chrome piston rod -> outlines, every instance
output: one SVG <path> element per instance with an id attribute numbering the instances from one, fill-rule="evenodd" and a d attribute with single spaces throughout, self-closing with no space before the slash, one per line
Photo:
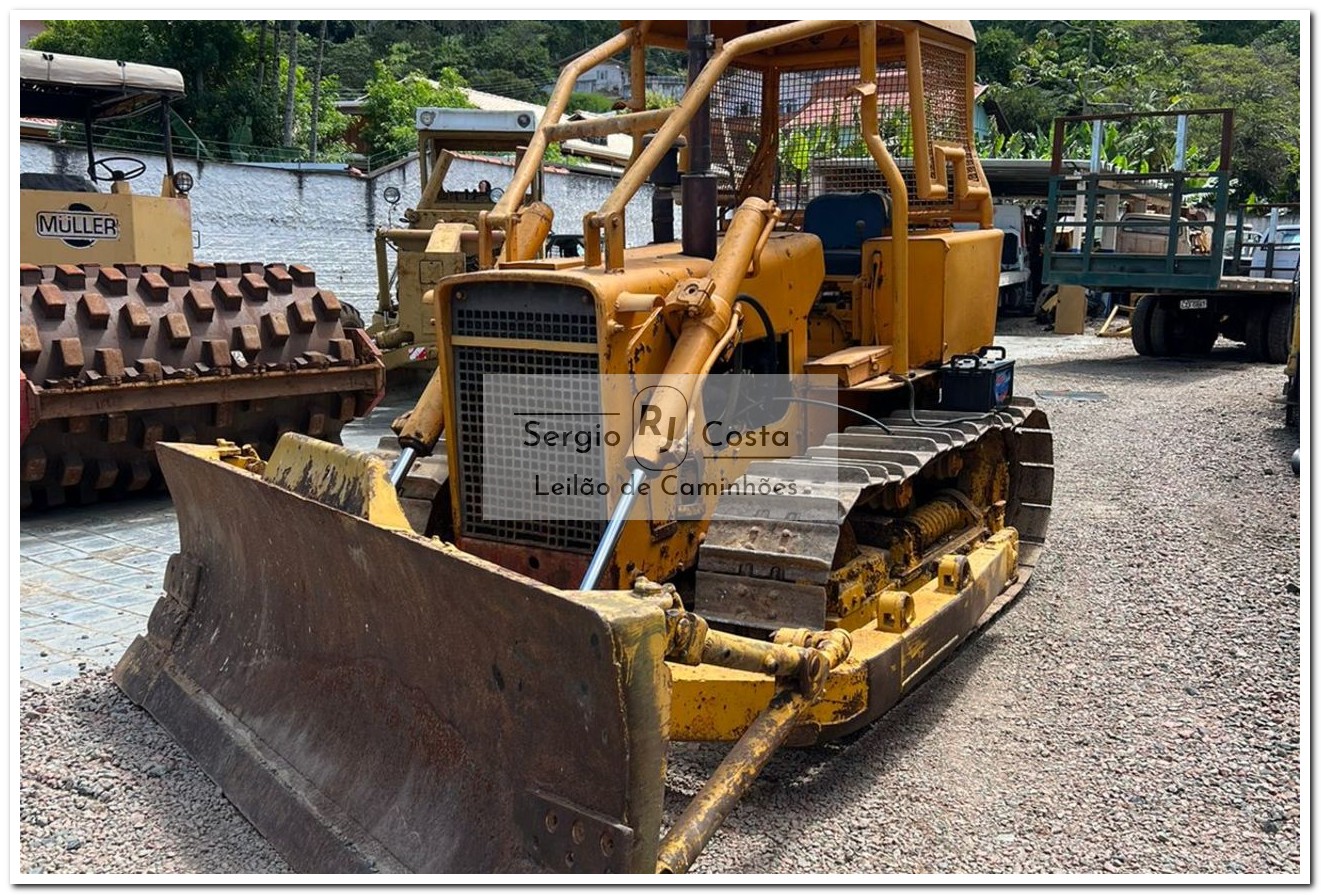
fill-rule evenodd
<path id="1" fill-rule="evenodd" d="M 409 471 L 417 458 L 417 451 L 412 447 L 404 447 L 389 472 L 388 477 L 390 485 L 397 488 Z"/>
<path id="2" fill-rule="evenodd" d="M 629 484 L 617 504 L 605 531 L 579 587 L 580 590 L 589 590 L 594 588 L 618 540 L 644 477 L 644 470 L 639 467 L 632 470 Z"/>

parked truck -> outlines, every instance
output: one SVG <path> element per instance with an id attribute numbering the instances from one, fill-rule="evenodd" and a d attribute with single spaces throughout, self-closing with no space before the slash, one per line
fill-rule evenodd
<path id="1" fill-rule="evenodd" d="M 1257 264 L 1268 253 L 1286 260 L 1290 247 L 1268 241 L 1254 245 L 1251 272 L 1235 268 L 1234 258 L 1248 243 L 1241 210 L 1229 211 L 1229 187 L 1232 176 L 1233 109 L 1068 116 L 1056 120 L 1043 277 L 1046 284 L 1077 284 L 1093 291 L 1126 295 L 1133 310 L 1130 319 L 1132 344 L 1141 355 L 1209 355 L 1218 337 L 1245 343 L 1251 358 L 1283 364 L 1289 355 L 1292 272 L 1281 263 Z M 1092 173 L 1061 174 L 1064 127 L 1085 123 L 1097 129 L 1107 122 L 1152 118 L 1172 120 L 1175 149 L 1170 169 L 1140 173 L 1102 172 L 1094 163 Z M 1188 170 L 1185 155 L 1191 121 L 1217 136 L 1218 160 L 1201 170 Z M 1049 235 L 1082 230 L 1081 239 L 1064 241 Z"/>

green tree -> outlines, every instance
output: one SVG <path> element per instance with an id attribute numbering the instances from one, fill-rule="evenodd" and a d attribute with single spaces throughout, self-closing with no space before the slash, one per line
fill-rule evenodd
<path id="1" fill-rule="evenodd" d="M 467 84 L 457 71 L 448 68 L 442 69 L 434 81 L 415 71 L 397 79 L 383 62 L 376 62 L 373 76 L 366 85 L 365 126 L 363 134 L 372 155 L 387 152 L 403 155 L 416 148 L 416 108 L 428 106 L 452 108 L 472 108 L 463 89 Z"/>
<path id="2" fill-rule="evenodd" d="M 293 120 L 295 96 L 295 83 L 296 79 L 298 42 L 297 20 L 292 20 L 289 25 L 288 61 L 285 67 L 285 98 L 284 102 L 282 146 L 289 147 L 293 145 Z"/>
<path id="3" fill-rule="evenodd" d="M 978 78 L 984 83 L 1007 84 L 1010 80 L 1013 68 L 1026 46 L 1026 41 L 1009 28 L 995 26 L 979 32 L 976 53 Z"/>
<path id="4" fill-rule="evenodd" d="M 322 73 L 324 58 L 324 51 L 327 29 L 327 20 L 322 20 L 318 39 L 315 72 L 313 79 L 313 91 L 311 101 L 311 119 L 309 139 L 309 154 L 313 162 L 317 160 L 318 152 L 318 124 L 322 86 Z"/>
<path id="5" fill-rule="evenodd" d="M 658 109 L 675 107 L 679 104 L 672 96 L 652 90 L 645 90 L 645 109 Z"/>
<path id="6" fill-rule="evenodd" d="M 1295 21 L 1182 21 L 1148 20 L 1068 22 L 1036 20 L 974 23 L 979 32 L 977 78 L 988 85 L 1010 132 L 983 140 L 988 152 L 1046 152 L 1054 117 L 1088 111 L 1155 111 L 1217 107 L 1236 109 L 1233 169 L 1239 198 L 1251 192 L 1280 202 L 1297 198 L 1299 171 L 1299 23 Z M 1173 120 L 1147 120 L 1128 124 L 1107 135 L 1103 150 L 1106 159 L 1139 170 L 1167 165 L 1173 150 Z M 1188 163 L 1209 166 L 1219 146 L 1214 124 L 1193 121 L 1190 139 L 1201 155 Z M 1068 136 L 1069 153 L 1089 155 L 1091 142 L 1085 127 Z"/>
<path id="7" fill-rule="evenodd" d="M 1039 31 L 1035 40 L 1026 46 L 1011 73 L 1011 85 L 1018 88 L 1033 87 L 1046 94 L 1060 114 L 1077 114 L 1112 101 L 1115 90 L 1131 82 L 1137 73 L 1137 64 L 1124 52 L 1132 38 L 1123 23 L 1110 21 L 1089 21 L 1074 24 L 1061 22 Z"/>
<path id="8" fill-rule="evenodd" d="M 286 30 L 281 23 L 270 24 L 211 20 L 148 20 L 47 21 L 47 29 L 32 41 L 33 48 L 105 59 L 118 59 L 175 68 L 183 75 L 186 94 L 174 109 L 199 137 L 212 144 L 241 144 L 236 157 L 250 158 L 252 146 L 276 147 L 282 143 L 282 88 L 287 82 L 287 59 L 277 49 Z M 348 121 L 333 108 L 339 82 L 328 76 L 322 85 L 317 128 L 320 157 L 338 157 L 346 149 L 341 139 Z M 294 148 L 306 151 L 310 136 L 311 76 L 299 65 L 294 96 Z M 155 134 L 155 120 L 139 122 L 138 128 Z"/>
<path id="9" fill-rule="evenodd" d="M 570 95 L 566 112 L 583 111 L 594 113 L 605 113 L 614 109 L 615 99 L 604 95 L 584 92 L 575 92 Z"/>
<path id="10" fill-rule="evenodd" d="M 1228 106 L 1235 109 L 1234 168 L 1242 197 L 1250 192 L 1277 201 L 1298 201 L 1300 164 L 1299 65 L 1285 44 L 1268 44 L 1260 48 L 1202 45 L 1191 48 L 1188 58 L 1189 80 L 1186 107 Z"/>

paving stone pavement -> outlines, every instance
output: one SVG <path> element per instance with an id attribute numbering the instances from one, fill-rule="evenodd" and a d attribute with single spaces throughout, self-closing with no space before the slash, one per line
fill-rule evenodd
<path id="1" fill-rule="evenodd" d="M 20 523 L 19 669 L 21 686 L 47 687 L 73 678 L 85 669 L 113 666 L 138 634 L 145 633 L 147 620 L 161 592 L 166 563 L 179 544 L 174 508 L 168 495 L 160 494 L 118 502 L 62 509 L 23 518 Z M 395 416 L 412 406 L 421 386 L 396 389 L 366 418 L 346 426 L 342 439 L 346 446 L 359 450 L 373 450 Z"/>

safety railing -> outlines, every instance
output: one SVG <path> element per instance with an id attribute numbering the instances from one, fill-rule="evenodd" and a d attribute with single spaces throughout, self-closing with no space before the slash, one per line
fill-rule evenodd
<path id="1" fill-rule="evenodd" d="M 1095 289 L 1215 289 L 1223 272 L 1223 256 L 1228 226 L 1228 190 L 1231 173 L 1233 109 L 1212 109 L 1165 112 L 1085 115 L 1060 118 L 1055 122 L 1042 281 L 1055 284 L 1073 284 Z M 1172 123 L 1173 150 L 1168 170 L 1133 173 L 1101 171 L 1102 134 L 1108 123 L 1158 120 Z M 1062 174 L 1066 128 L 1088 123 L 1092 125 L 1091 169 L 1083 174 Z M 1201 135 L 1211 134 L 1219 143 L 1218 155 L 1198 171 L 1187 168 L 1189 137 L 1193 124 Z"/>
<path id="2" fill-rule="evenodd" d="M 172 122 L 171 145 L 176 158 L 190 158 L 205 161 L 220 161 L 256 163 L 305 163 L 311 161 L 304 147 L 275 147 L 233 142 L 207 141 L 185 126 L 181 127 L 182 119 L 175 117 Z M 160 154 L 165 149 L 159 130 L 149 127 L 140 128 L 111 125 L 96 125 L 93 129 L 93 142 L 98 150 L 117 150 L 131 153 Z M 353 154 L 319 161 L 333 161 L 351 165 L 364 173 L 371 173 L 393 164 L 413 154 L 411 150 L 387 150 L 371 155 Z M 82 124 L 63 122 L 51 134 L 56 141 L 77 144 L 84 143 L 85 135 Z"/>

